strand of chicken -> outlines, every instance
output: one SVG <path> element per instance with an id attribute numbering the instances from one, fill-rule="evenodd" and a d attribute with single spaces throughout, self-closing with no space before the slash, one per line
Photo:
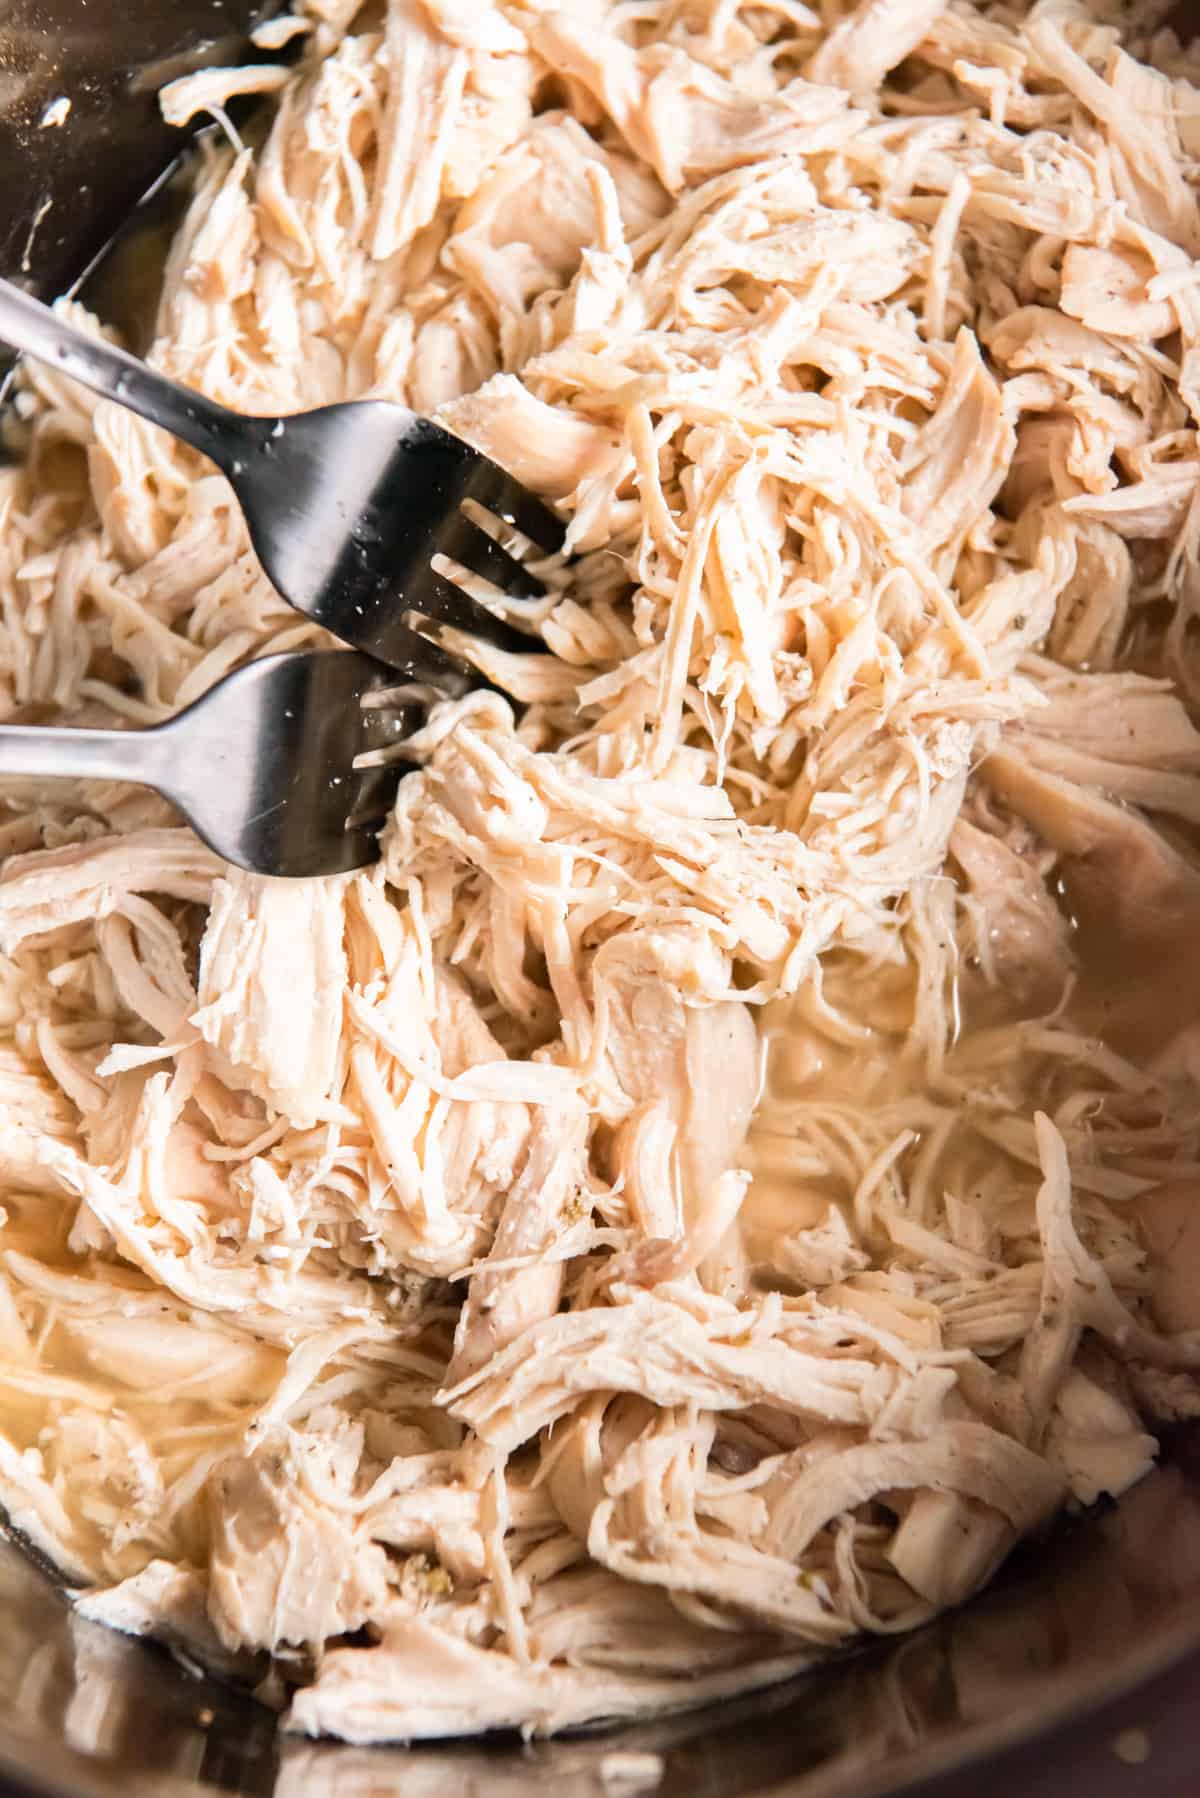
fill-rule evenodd
<path id="1" fill-rule="evenodd" d="M 1140 1477 L 1156 1454 L 1152 1419 L 1200 1410 L 1200 1221 L 1200 982 L 1180 935 L 1199 916 L 1200 732 L 1200 287 L 1200 63 L 1166 30 L 1108 4 L 837 0 L 387 0 L 300 0 L 301 62 L 184 77 L 163 98 L 180 122 L 246 91 L 271 95 L 258 131 L 214 134 L 166 269 L 152 361 L 248 412 L 384 394 L 437 417 L 560 506 L 573 552 L 537 622 L 550 655 L 473 652 L 498 686 L 432 709 L 374 870 L 328 881 L 269 883 L 221 865 L 157 800 L 126 786 L 6 786 L 0 828 L 0 1493 L 13 1525 L 64 1571 L 84 1616 L 156 1637 L 258 1686 L 294 1730 L 369 1742 L 512 1726 L 537 1730 L 689 1703 L 783 1677 L 863 1633 L 905 1630 L 978 1587 L 1023 1533 Z M 25 457 L 0 472 L 0 680 L 5 716 L 152 724 L 250 656 L 319 640 L 262 576 L 225 481 L 194 453 L 35 366 L 19 394 Z"/>

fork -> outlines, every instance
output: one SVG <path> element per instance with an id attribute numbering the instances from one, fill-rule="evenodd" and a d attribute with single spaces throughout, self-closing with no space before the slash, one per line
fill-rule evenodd
<path id="1" fill-rule="evenodd" d="M 448 679 L 460 675 L 465 664 L 442 646 L 431 661 L 428 649 L 447 625 L 511 651 L 541 648 L 540 639 L 521 631 L 458 584 L 462 568 L 510 598 L 542 599 L 546 588 L 480 520 L 490 515 L 548 554 L 563 548 L 564 526 L 552 511 L 500 467 L 431 421 L 387 400 L 350 401 L 279 418 L 239 415 L 156 371 L 119 348 L 89 336 L 7 281 L 0 280 L 0 338 L 169 431 L 209 457 L 229 479 L 243 512 L 251 541 L 266 574 L 285 600 L 343 641 L 400 671 L 429 679 L 435 663 Z"/>
<path id="2" fill-rule="evenodd" d="M 418 680 L 397 686 L 394 671 L 357 652 L 295 651 L 256 659 L 223 678 L 196 701 L 163 724 L 132 730 L 57 728 L 18 724 L 0 726 L 0 776 L 66 776 L 115 780 L 151 786 L 178 805 L 205 842 L 225 859 L 258 874 L 305 877 L 346 872 L 378 856 L 377 829 L 391 808 L 400 778 L 415 765 L 402 757 L 403 738 L 422 717 L 432 687 Z M 435 668 L 439 690 L 445 690 L 441 669 Z"/>

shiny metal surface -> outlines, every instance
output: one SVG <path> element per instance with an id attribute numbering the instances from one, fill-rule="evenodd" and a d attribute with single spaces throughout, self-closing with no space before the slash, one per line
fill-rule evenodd
<path id="1" fill-rule="evenodd" d="M 214 461 L 233 486 L 262 566 L 284 599 L 345 642 L 405 672 L 413 672 L 414 631 L 446 624 L 514 651 L 536 645 L 455 583 L 452 567 L 437 571 L 436 558 L 460 566 L 511 596 L 530 599 L 544 596 L 542 584 L 462 508 L 474 504 L 520 531 L 547 552 L 561 548 L 565 530 L 555 515 L 502 469 L 438 426 L 398 405 L 378 400 L 344 403 L 282 418 L 241 416 L 157 372 L 125 351 L 78 330 L 10 282 L 0 279 L 0 338 L 186 441 Z"/>
<path id="2" fill-rule="evenodd" d="M 0 167 L 10 177 L 0 187 L 0 269 L 47 299 L 67 290 L 118 229 L 130 211 L 183 148 L 192 133 L 166 126 L 156 98 L 163 83 L 198 67 L 254 61 L 259 55 L 247 39 L 254 24 L 280 10 L 280 0 L 29 0 L 0 0 Z M 47 107 L 62 97 L 70 101 L 70 111 L 60 125 L 43 125 Z"/>
<path id="3" fill-rule="evenodd" d="M 394 672 L 359 654 L 329 651 L 268 656 L 236 669 L 167 723 L 141 730 L 89 730 L 0 724 L 0 775 L 113 779 L 151 786 L 178 805 L 203 839 L 225 859 L 259 874 L 294 877 L 341 873 L 377 858 L 376 831 L 394 800 L 398 780 L 411 765 L 401 760 L 355 769 L 356 758 L 395 747 L 422 716 L 419 690 L 396 688 Z M 413 664 L 438 653 L 414 638 Z"/>
<path id="4" fill-rule="evenodd" d="M 1186 1442 L 1119 1506 L 1059 1531 L 1050 1541 L 1021 1555 L 981 1599 L 926 1629 L 777 1689 L 706 1710 L 613 1731 L 525 1746 L 511 1736 L 482 1743 L 362 1750 L 280 1736 L 269 1711 L 215 1681 L 183 1674 L 161 1653 L 74 1617 L 43 1573 L 0 1547 L 0 1790 L 11 1796 L 50 1791 L 57 1798 L 192 1798 L 223 1792 L 254 1798 L 510 1798 L 545 1791 L 557 1798 L 750 1798 L 1011 1798 L 1193 1798 L 1200 1785 L 1200 1464 Z"/>

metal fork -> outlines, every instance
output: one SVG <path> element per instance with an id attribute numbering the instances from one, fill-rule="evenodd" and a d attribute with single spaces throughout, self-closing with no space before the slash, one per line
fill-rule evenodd
<path id="1" fill-rule="evenodd" d="M 542 598 L 543 584 L 478 521 L 482 509 L 548 553 L 562 548 L 565 527 L 549 508 L 495 464 L 440 427 L 391 401 L 354 401 L 279 418 L 239 415 L 164 376 L 118 348 L 90 337 L 8 282 L 0 281 L 0 338 L 183 439 L 215 462 L 228 478 L 242 507 L 252 544 L 267 575 L 284 599 L 340 639 L 405 673 L 432 672 L 425 633 L 436 640 L 439 622 L 513 650 L 540 648 L 540 640 L 518 630 L 456 584 L 453 569 L 434 569 L 434 557 L 459 565 L 512 598 Z M 440 649 L 437 664 L 449 678 L 462 670 L 462 662 Z"/>
<path id="2" fill-rule="evenodd" d="M 0 776 L 67 776 L 124 781 L 154 787 L 183 811 L 199 835 L 222 857 L 258 874 L 313 877 L 348 871 L 377 857 L 376 831 L 392 806 L 399 779 L 414 766 L 395 751 L 421 718 L 431 689 L 413 683 L 397 686 L 394 672 L 357 652 L 319 651 L 271 655 L 238 668 L 168 722 L 144 729 L 119 730 L 10 725 L 0 727 Z"/>

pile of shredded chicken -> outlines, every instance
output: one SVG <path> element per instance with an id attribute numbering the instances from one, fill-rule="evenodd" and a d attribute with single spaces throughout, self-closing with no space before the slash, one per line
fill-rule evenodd
<path id="1" fill-rule="evenodd" d="M 498 686 L 432 709 L 373 870 L 323 881 L 270 883 L 224 866 L 156 799 L 128 786 L 6 786 L 0 798 L 0 1496 L 13 1525 L 65 1571 L 83 1613 L 259 1683 L 293 1730 L 370 1741 L 517 1726 L 538 1731 L 703 1699 L 779 1678 L 863 1633 L 907 1629 L 980 1585 L 1025 1531 L 1135 1481 L 1154 1459 L 1153 1419 L 1199 1410 L 1200 981 L 1186 946 L 1200 916 L 1200 731 L 1200 409 L 1200 65 L 1167 30 L 1078 4 L 799 0 L 405 0 L 305 0 L 265 45 L 303 37 L 300 61 L 185 77 L 165 92 L 168 117 L 221 117 L 166 271 L 152 360 L 183 381 L 248 412 L 384 394 L 437 417 L 560 507 L 572 551 L 536 621 L 549 654 L 477 656 Z M 0 474 L 0 695 L 6 717 L 161 721 L 246 657 L 319 640 L 263 577 L 225 480 L 192 451 L 35 367 L 18 400 L 27 454 Z M 223 104 L 267 92 L 270 115 L 244 148 Z"/>

